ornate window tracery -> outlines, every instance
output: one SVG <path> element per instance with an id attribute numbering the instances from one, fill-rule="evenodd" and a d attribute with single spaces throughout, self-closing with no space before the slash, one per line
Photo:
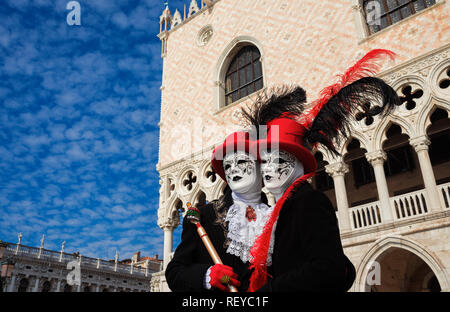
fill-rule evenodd
<path id="1" fill-rule="evenodd" d="M 262 72 L 261 55 L 258 49 L 252 45 L 242 47 L 231 62 L 226 73 L 225 82 L 225 105 L 228 105 L 263 88 L 263 76 Z"/>

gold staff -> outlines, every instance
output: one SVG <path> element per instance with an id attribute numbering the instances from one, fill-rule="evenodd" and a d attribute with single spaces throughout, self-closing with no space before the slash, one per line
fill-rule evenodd
<path id="1" fill-rule="evenodd" d="M 223 264 L 218 254 L 205 230 L 200 223 L 200 211 L 196 208 L 191 206 L 190 202 L 187 203 L 188 210 L 186 214 L 186 218 L 197 227 L 197 231 L 200 237 L 212 259 L 215 264 Z M 227 284 L 230 292 L 239 292 L 235 286 Z"/>

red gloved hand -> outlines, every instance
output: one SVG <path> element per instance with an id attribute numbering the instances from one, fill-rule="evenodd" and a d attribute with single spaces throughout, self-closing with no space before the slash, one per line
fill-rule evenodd
<path id="1" fill-rule="evenodd" d="M 238 275 L 232 271 L 234 270 L 230 267 L 222 264 L 214 264 L 210 269 L 210 280 L 209 282 L 211 286 L 219 289 L 223 291 L 228 291 L 227 283 L 228 284 L 238 287 L 240 286 L 240 282 L 237 279 Z"/>

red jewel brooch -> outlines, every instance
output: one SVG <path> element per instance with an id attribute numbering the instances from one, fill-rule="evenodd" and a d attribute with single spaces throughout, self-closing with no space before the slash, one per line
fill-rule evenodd
<path id="1" fill-rule="evenodd" d="M 249 222 L 254 221 L 256 221 L 256 215 L 255 211 L 251 206 L 247 206 L 246 211 L 246 215 L 245 215 L 247 219 Z"/>

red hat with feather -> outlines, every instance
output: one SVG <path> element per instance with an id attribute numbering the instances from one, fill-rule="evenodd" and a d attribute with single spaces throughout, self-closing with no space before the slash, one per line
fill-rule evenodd
<path id="1" fill-rule="evenodd" d="M 252 140 L 249 133 L 244 131 L 239 131 L 231 134 L 227 136 L 223 144 L 216 147 L 213 151 L 211 159 L 211 164 L 214 171 L 226 182 L 225 172 L 223 166 L 223 160 L 225 155 L 230 152 L 234 152 L 238 150 L 244 151 L 252 155 L 257 159 L 258 157 L 257 149 L 257 145 L 256 141 Z"/>
<path id="2" fill-rule="evenodd" d="M 316 168 L 316 162 L 310 149 L 320 143 L 332 153 L 338 154 L 335 146 L 342 139 L 348 137 L 350 121 L 355 113 L 368 102 L 382 103 L 372 114 L 389 114 L 400 101 L 395 90 L 379 78 L 373 77 L 382 65 L 378 62 L 386 57 L 393 59 L 395 54 L 389 50 L 377 49 L 369 52 L 353 66 L 340 75 L 338 82 L 323 89 L 320 93 L 320 98 L 312 103 L 312 108 L 305 113 L 306 92 L 300 87 L 282 87 L 273 91 L 270 95 L 264 94 L 259 97 L 254 106 L 249 111 L 243 110 L 244 116 L 259 130 L 261 126 L 268 125 L 267 137 L 258 139 L 259 150 L 276 147 L 294 155 L 304 164 L 305 174 L 292 183 L 277 202 L 264 228 L 263 232 L 256 240 L 251 250 L 252 258 L 250 268 L 254 269 L 250 281 L 249 291 L 255 291 L 265 284 L 267 280 L 267 267 L 266 262 L 272 230 L 284 203 L 293 193 L 297 186 L 301 184 L 314 175 Z"/>

